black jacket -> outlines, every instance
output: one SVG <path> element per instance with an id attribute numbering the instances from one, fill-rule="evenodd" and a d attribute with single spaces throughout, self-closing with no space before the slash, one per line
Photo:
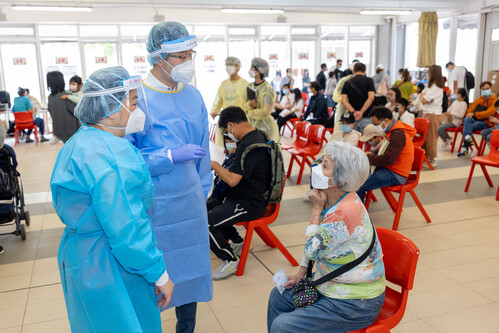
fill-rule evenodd
<path id="1" fill-rule="evenodd" d="M 329 117 L 328 116 L 328 110 L 327 101 L 324 95 L 320 92 L 318 92 L 317 95 L 311 97 L 308 106 L 304 115 L 303 116 L 304 121 L 311 112 L 313 114 L 313 118 L 322 120 L 325 123 Z"/>
<path id="2" fill-rule="evenodd" d="M 316 79 L 320 85 L 320 89 L 323 90 L 325 90 L 326 86 L 326 83 L 327 79 L 323 71 L 322 71 L 317 75 Z"/>

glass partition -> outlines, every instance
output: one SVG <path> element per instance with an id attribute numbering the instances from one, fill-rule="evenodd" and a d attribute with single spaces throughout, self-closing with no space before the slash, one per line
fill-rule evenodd
<path id="1" fill-rule="evenodd" d="M 320 63 L 327 63 L 329 71 L 335 70 L 336 62 L 339 58 L 340 59 L 344 60 L 344 65 L 346 65 L 346 47 L 345 36 L 347 28 L 346 26 L 322 26 L 321 29 L 321 52 Z"/>
<path id="2" fill-rule="evenodd" d="M 114 43 L 87 43 L 84 45 L 85 59 L 85 63 L 87 76 L 89 76 L 96 70 L 104 68 L 118 65 L 118 60 L 116 48 L 118 46 Z"/>
<path id="3" fill-rule="evenodd" d="M 286 75 L 286 69 L 290 67 L 290 53 L 288 39 L 288 27 L 282 26 L 261 26 L 261 57 L 269 62 L 269 80 L 276 91 L 280 90 L 281 79 Z"/>
<path id="4" fill-rule="evenodd" d="M 295 80 L 295 87 L 296 87 L 303 91 L 308 89 L 308 83 L 303 84 L 303 77 L 307 69 L 309 72 L 310 81 L 314 81 L 317 74 L 319 70 L 316 66 L 315 61 L 315 41 L 292 41 L 292 60 L 293 76 Z"/>
<path id="5" fill-rule="evenodd" d="M 121 45 L 122 51 L 122 66 L 126 68 L 131 75 L 140 75 L 143 79 L 147 76 L 150 66 L 147 60 L 148 53 L 146 49 L 146 44 L 142 42 L 143 43 L 124 43 Z"/>
<path id="6" fill-rule="evenodd" d="M 49 42 L 41 44 L 42 66 L 45 80 L 47 72 L 58 71 L 63 73 L 66 85 L 66 87 L 69 87 L 69 79 L 75 75 L 82 77 L 81 62 L 80 53 L 78 43 L 74 42 L 62 43 Z"/>

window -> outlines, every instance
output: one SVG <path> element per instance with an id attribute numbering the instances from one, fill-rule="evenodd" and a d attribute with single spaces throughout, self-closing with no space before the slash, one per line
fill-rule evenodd
<path id="1" fill-rule="evenodd" d="M 315 41 L 292 41 L 292 59 L 293 77 L 295 81 L 294 87 L 300 88 L 303 92 L 305 86 L 308 90 L 308 82 L 303 83 L 303 79 L 307 71 L 311 81 L 314 81 L 317 74 L 318 74 L 319 70 L 315 64 Z"/>
<path id="2" fill-rule="evenodd" d="M 118 37 L 118 26 L 114 25 L 81 25 L 80 28 L 80 35 L 83 37 Z"/>
<path id="3" fill-rule="evenodd" d="M 495 28 L 497 29 L 493 29 L 492 32 L 492 41 L 499 41 L 499 28 Z"/>
<path id="4" fill-rule="evenodd" d="M 0 36 L 34 36 L 34 28 L 32 27 L 1 27 L 0 30 Z"/>
<path id="5" fill-rule="evenodd" d="M 339 59 L 345 60 L 346 65 L 346 49 L 345 34 L 348 27 L 342 26 L 323 26 L 321 29 L 321 55 L 320 59 L 321 63 L 327 63 L 329 70 L 334 69 L 336 65 L 336 60 Z"/>
<path id="6" fill-rule="evenodd" d="M 84 46 L 85 55 L 85 59 L 86 73 L 88 77 L 96 70 L 104 68 L 118 65 L 118 61 L 115 43 L 86 43 Z"/>
<path id="7" fill-rule="evenodd" d="M 39 25 L 38 28 L 39 36 L 43 38 L 44 37 L 77 37 L 78 35 L 77 25 Z"/>
<path id="8" fill-rule="evenodd" d="M 148 72 L 150 66 L 147 59 L 148 52 L 147 52 L 145 43 L 122 43 L 122 51 L 123 67 L 125 67 L 131 75 L 141 75 L 144 79 Z"/>
<path id="9" fill-rule="evenodd" d="M 417 64 L 417 57 L 419 38 L 419 24 L 415 22 L 414 23 L 410 23 L 406 25 L 405 39 L 405 54 L 404 67 L 408 68 L 410 71 L 414 71 L 418 69 Z"/>
<path id="10" fill-rule="evenodd" d="M 290 53 L 288 40 L 288 34 L 289 28 L 286 26 L 262 26 L 260 31 L 261 33 L 261 57 L 269 63 L 269 83 L 270 81 L 277 92 L 280 88 L 280 81 L 286 74 L 286 69 L 290 67 Z M 278 71 L 281 76 L 276 75 Z"/>
<path id="11" fill-rule="evenodd" d="M 66 84 L 68 85 L 70 78 L 76 75 L 82 77 L 81 66 L 81 61 L 78 43 L 74 42 L 75 43 L 42 43 L 41 48 L 41 57 L 44 76 L 45 79 L 47 73 L 53 71 L 59 71 L 63 73 Z"/>
<path id="12" fill-rule="evenodd" d="M 238 28 L 230 27 L 229 30 L 229 34 L 232 35 L 241 35 L 256 36 L 256 29 L 253 27 Z"/>
<path id="13" fill-rule="evenodd" d="M 438 20 L 439 24 L 438 31 L 436 47 L 436 64 L 444 67 L 449 60 L 450 38 L 450 19 Z"/>
<path id="14" fill-rule="evenodd" d="M 121 25 L 120 28 L 121 36 L 124 38 L 131 38 L 134 42 L 138 39 L 145 39 L 148 35 L 153 25 Z"/>

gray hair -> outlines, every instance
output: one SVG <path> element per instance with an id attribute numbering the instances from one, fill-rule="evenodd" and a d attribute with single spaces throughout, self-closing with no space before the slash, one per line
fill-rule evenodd
<path id="1" fill-rule="evenodd" d="M 353 192 L 358 190 L 365 182 L 369 175 L 369 161 L 365 153 L 360 149 L 344 142 L 332 141 L 324 148 L 324 155 L 329 157 L 334 162 L 333 177 L 332 181 L 334 186 L 345 192 Z"/>
<path id="2" fill-rule="evenodd" d="M 229 65 L 233 65 L 241 67 L 241 60 L 236 57 L 228 56 L 225 61 L 226 65 L 229 64 Z"/>

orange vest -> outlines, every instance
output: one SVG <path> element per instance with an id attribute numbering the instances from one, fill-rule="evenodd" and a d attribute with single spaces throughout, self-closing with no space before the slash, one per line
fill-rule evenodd
<path id="1" fill-rule="evenodd" d="M 399 156 L 393 165 L 386 165 L 387 168 L 401 176 L 408 177 L 412 168 L 414 157 L 414 147 L 412 139 L 415 135 L 417 133 L 416 129 L 398 120 L 386 134 L 386 138 L 390 140 L 392 130 L 403 130 L 405 135 L 406 141 L 404 147 L 401 152 Z"/>

